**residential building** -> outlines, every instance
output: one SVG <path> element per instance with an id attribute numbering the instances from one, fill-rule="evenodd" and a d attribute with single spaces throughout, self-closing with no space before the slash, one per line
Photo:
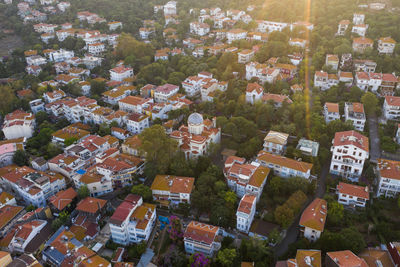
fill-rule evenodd
<path id="1" fill-rule="evenodd" d="M 6 139 L 17 139 L 23 137 L 28 138 L 32 137 L 34 131 L 35 125 L 35 116 L 31 113 L 27 113 L 21 110 L 15 110 L 14 112 L 10 113 L 5 116 L 2 128 L 4 135 Z"/>
<path id="2" fill-rule="evenodd" d="M 281 265 L 277 265 L 282 262 L 283 266 L 288 267 L 318 267 L 322 267 L 321 252 L 320 250 L 311 250 L 313 249 L 307 250 L 302 250 L 298 249 L 296 254 L 296 258 L 294 259 L 290 259 L 286 261 L 282 261 L 277 263 L 276 267 L 281 266 Z"/>
<path id="3" fill-rule="evenodd" d="M 394 250 L 390 250 L 393 248 L 389 242 L 388 247 L 389 245 L 388 249 L 380 248 L 372 248 L 370 247 L 365 249 L 358 254 L 360 258 L 364 259 L 368 266 L 380 266 L 395 267 L 394 261 L 393 261 L 389 252 L 389 250 L 393 251 L 394 253 Z M 398 262 L 399 264 L 400 262 L 400 257 Z"/>
<path id="4" fill-rule="evenodd" d="M 149 127 L 149 118 L 147 115 L 135 113 L 131 113 L 127 118 L 127 130 L 131 132 L 133 134 L 140 134 L 144 129 Z"/>
<path id="5" fill-rule="evenodd" d="M 352 130 L 352 131 L 337 132 L 332 142 L 331 153 L 332 151 L 332 158 L 330 168 L 330 173 L 337 175 L 342 176 L 350 180 L 350 181 L 357 182 L 362 173 L 363 168 L 365 160 L 369 158 L 369 142 L 368 138 L 356 131 Z"/>
<path id="6" fill-rule="evenodd" d="M 339 104 L 337 103 L 332 103 L 326 102 L 324 106 L 324 115 L 326 123 L 328 123 L 335 120 L 340 120 Z"/>
<path id="7" fill-rule="evenodd" d="M 365 126 L 366 118 L 364 110 L 363 104 L 359 103 L 352 103 L 346 102 L 345 105 L 344 109 L 345 117 L 345 121 L 351 121 L 353 124 L 355 129 L 359 131 L 363 131 Z"/>
<path id="8" fill-rule="evenodd" d="M 307 44 L 307 40 L 298 38 L 291 38 L 289 41 L 289 45 L 292 46 L 296 46 L 301 48 L 305 48 Z"/>
<path id="9" fill-rule="evenodd" d="M 365 207 L 366 203 L 369 199 L 369 191 L 368 186 L 363 187 L 361 186 L 339 182 L 339 183 L 336 188 L 336 191 L 338 195 L 338 202 L 344 205 L 347 205 L 357 207 Z"/>
<path id="10" fill-rule="evenodd" d="M 51 103 L 61 99 L 65 97 L 66 97 L 66 95 L 64 91 L 60 90 L 53 90 L 55 91 L 45 92 L 43 95 L 43 97 L 47 103 Z"/>
<path id="11" fill-rule="evenodd" d="M 165 203 L 177 205 L 180 203 L 190 203 L 191 192 L 192 192 L 194 185 L 194 178 L 190 177 L 183 177 L 167 175 L 157 175 L 152 183 L 151 188 L 154 200 L 158 201 L 162 204 L 166 204 Z"/>
<path id="12" fill-rule="evenodd" d="M 1 208 L 7 205 L 11 206 L 15 206 L 17 205 L 16 200 L 14 196 L 4 191 L 1 193 L 0 194 L 0 208 Z"/>
<path id="13" fill-rule="evenodd" d="M 264 88 L 260 85 L 257 83 L 248 83 L 246 89 L 246 102 L 252 104 L 256 104 L 254 103 L 262 101 L 262 97 L 264 93 Z"/>
<path id="14" fill-rule="evenodd" d="M 0 252 L 0 266 L 9 266 L 9 265 L 12 261 L 12 260 L 11 256 L 9 252 L 1 251 Z M 9 2 L 5 1 L 6 4 L 11 4 L 12 2 L 12 0 L 7 1 Z"/>
<path id="15" fill-rule="evenodd" d="M 37 76 L 41 73 L 42 69 L 40 66 L 32 65 L 28 65 L 25 69 L 25 72 L 26 70 L 27 74 Z"/>
<path id="16" fill-rule="evenodd" d="M 122 29 L 122 22 L 116 21 L 110 21 L 112 22 L 108 22 L 108 26 L 110 31 L 114 31 L 118 29 L 118 28 Z"/>
<path id="17" fill-rule="evenodd" d="M 139 135 L 133 135 L 135 136 L 128 137 L 121 146 L 122 153 L 123 153 L 136 156 L 140 156 L 139 149 L 141 142 L 138 136 Z"/>
<path id="18" fill-rule="evenodd" d="M 282 133 L 274 131 L 269 131 L 265 138 L 264 139 L 263 149 L 268 152 L 280 155 L 284 154 L 286 147 L 289 135 L 285 133 Z"/>
<path id="19" fill-rule="evenodd" d="M 316 142 L 302 138 L 299 141 L 297 146 L 296 149 L 300 150 L 304 156 L 305 155 L 315 157 L 317 157 L 318 156 L 319 144 L 320 143 Z"/>
<path id="20" fill-rule="evenodd" d="M 13 157 L 18 150 L 24 150 L 26 139 L 25 137 L 23 137 L 16 139 L 12 139 L 0 141 L 0 167 L 2 167 L 10 165 L 13 163 Z"/>
<path id="21" fill-rule="evenodd" d="M 52 134 L 52 142 L 58 144 L 64 145 L 67 141 L 71 141 L 79 142 L 90 135 L 90 132 L 70 125 L 53 133 Z"/>
<path id="22" fill-rule="evenodd" d="M 354 13 L 353 16 L 353 23 L 354 25 L 363 24 L 365 19 L 365 14 L 359 13 Z"/>
<path id="23" fill-rule="evenodd" d="M 314 242 L 319 239 L 321 234 L 324 230 L 325 223 L 328 210 L 327 209 L 327 203 L 325 199 L 316 198 L 303 212 L 301 216 L 299 224 L 302 235 L 307 239 L 312 242 Z"/>
<path id="24" fill-rule="evenodd" d="M 143 27 L 139 29 L 139 33 L 142 40 L 147 40 L 149 39 L 151 35 L 155 33 L 155 28 L 153 27 Z"/>
<path id="25" fill-rule="evenodd" d="M 328 77 L 328 73 L 323 71 L 316 71 L 314 77 L 314 86 L 320 88 L 321 90 L 325 90 L 329 89 Z"/>
<path id="26" fill-rule="evenodd" d="M 203 36 L 209 33 L 210 29 L 210 27 L 207 23 L 197 22 L 191 22 L 190 25 L 190 33 L 201 36 Z"/>
<path id="27" fill-rule="evenodd" d="M 272 68 L 270 67 L 266 64 L 262 64 L 255 62 L 250 62 L 246 64 L 246 80 L 250 80 L 254 77 L 258 78 L 261 83 L 262 84 L 267 83 L 266 82 L 271 84 L 276 82 L 280 73 L 280 70 L 276 68 Z"/>
<path id="28" fill-rule="evenodd" d="M 331 69 L 336 71 L 338 69 L 339 63 L 339 59 L 338 55 L 328 54 L 327 53 L 326 58 L 325 64 L 328 68 L 329 66 Z"/>
<path id="29" fill-rule="evenodd" d="M 111 217 L 109 222 L 110 226 L 111 236 L 113 242 L 123 245 L 128 245 L 143 242 L 147 242 L 156 223 L 156 206 L 152 204 L 144 203 L 142 197 L 137 195 L 129 194 L 119 206 Z"/>
<path id="30" fill-rule="evenodd" d="M 120 82 L 124 81 L 124 79 L 128 78 L 133 77 L 134 73 L 133 74 L 133 69 L 128 67 L 122 66 L 117 66 L 109 71 L 110 73 L 110 79 L 114 81 L 120 81 Z"/>
<path id="31" fill-rule="evenodd" d="M 10 234 L 11 240 L 8 245 L 9 252 L 20 253 L 24 253 L 27 247 L 36 236 L 42 234 L 41 231 L 46 225 L 48 221 L 42 220 L 34 220 L 18 225 L 15 230 L 11 230 Z"/>
<path id="32" fill-rule="evenodd" d="M 44 111 L 45 110 L 43 101 L 41 100 L 43 99 L 36 99 L 29 102 L 29 103 L 32 113 L 35 114 L 40 111 Z"/>
<path id="33" fill-rule="evenodd" d="M 227 39 L 227 43 L 230 44 L 234 41 L 239 40 L 246 39 L 247 35 L 247 31 L 246 31 L 242 29 L 236 28 L 238 29 L 233 29 L 228 31 L 226 34 Z"/>
<path id="34" fill-rule="evenodd" d="M 9 205 L 5 205 L 0 208 L 0 214 L 1 218 L 0 223 L 0 236 L 2 236 L 2 237 L 6 235 L 9 229 L 13 224 L 14 220 L 24 213 L 24 207 L 20 206 Z"/>
<path id="35" fill-rule="evenodd" d="M 311 175 L 311 171 L 313 164 L 292 159 L 288 158 L 282 156 L 269 153 L 262 150 L 258 153 L 256 161 L 261 164 L 261 166 L 267 167 L 274 170 L 274 174 L 284 178 L 297 177 L 301 177 L 306 179 L 310 179 Z"/>
<path id="36" fill-rule="evenodd" d="M 144 111 L 150 104 L 154 103 L 153 99 L 151 98 L 144 98 L 137 96 L 126 96 L 125 98 L 121 99 L 118 101 L 119 109 L 128 112 L 139 113 L 144 113 Z"/>
<path id="37" fill-rule="evenodd" d="M 168 98 L 169 98 L 178 93 L 179 89 L 179 86 L 174 85 L 170 84 L 165 84 L 161 86 L 158 86 L 154 91 L 154 99 L 156 103 L 165 102 L 167 102 Z"/>
<path id="38" fill-rule="evenodd" d="M 275 108 L 279 108 L 283 106 L 284 103 L 288 104 L 292 104 L 294 102 L 286 95 L 278 94 L 264 93 L 262 97 L 262 101 L 265 103 L 271 102 L 274 106 Z"/>
<path id="39" fill-rule="evenodd" d="M 236 214 L 236 220 L 237 224 L 236 228 L 240 231 L 246 233 L 248 233 L 252 224 L 254 218 L 256 207 L 256 201 L 257 199 L 255 195 L 247 194 L 246 194 L 241 198 Z"/>
<path id="40" fill-rule="evenodd" d="M 355 33 L 362 37 L 365 37 L 368 27 L 368 25 L 364 24 L 356 24 L 358 25 L 353 25 L 352 29 L 352 33 Z"/>
<path id="41" fill-rule="evenodd" d="M 108 91 L 102 93 L 103 98 L 105 102 L 110 104 L 113 105 L 119 104 L 119 101 L 125 98 L 135 91 L 136 88 L 133 86 L 129 86 L 123 85 L 125 86 L 120 86 L 112 89 Z"/>
<path id="42" fill-rule="evenodd" d="M 74 203 L 77 198 L 77 192 L 71 187 L 67 188 L 69 189 L 63 190 L 62 190 L 57 193 L 49 199 L 49 203 L 56 213 L 62 212 L 62 211 L 70 207 L 70 209 L 75 208 L 69 206 L 76 206 L 72 204 Z"/>
<path id="43" fill-rule="evenodd" d="M 338 30 L 336 34 L 336 35 L 341 36 L 345 35 L 346 32 L 349 26 L 350 22 L 349 20 L 343 20 L 339 22 L 338 26 Z"/>
<path id="44" fill-rule="evenodd" d="M 397 197 L 400 192 L 400 161 L 396 161 L 384 159 L 378 159 L 378 164 L 376 168 L 377 182 L 377 187 L 376 196 L 378 197 L 382 196 L 389 197 Z"/>
<path id="45" fill-rule="evenodd" d="M 354 38 L 353 41 L 352 47 L 354 52 L 362 53 L 366 51 L 368 49 L 372 49 L 373 47 L 373 40 L 370 39 L 365 37 L 356 37 L 358 38 Z"/>
<path id="46" fill-rule="evenodd" d="M 354 67 L 354 70 L 357 72 L 375 72 L 377 64 L 377 63 L 371 60 L 365 59 L 366 60 L 354 59 L 353 63 Z"/>
<path id="47" fill-rule="evenodd" d="M 388 246 L 387 247 L 388 250 L 392 259 L 392 260 L 397 267 L 400 263 L 400 242 L 389 242 Z"/>
<path id="48" fill-rule="evenodd" d="M 378 52 L 381 54 L 393 54 L 396 45 L 396 41 L 394 40 L 390 37 L 383 37 L 378 40 Z"/>
<path id="49" fill-rule="evenodd" d="M 237 53 L 238 57 L 238 63 L 240 63 L 244 64 L 250 62 L 254 55 L 254 51 L 253 50 L 245 49 Z"/>
<path id="50" fill-rule="evenodd" d="M 212 121 L 208 119 L 204 120 L 202 115 L 198 113 L 193 113 L 187 118 L 188 126 L 181 125 L 178 130 L 174 131 L 170 134 L 170 137 L 178 141 L 178 146 L 184 153 L 187 158 L 192 158 L 207 155 L 211 144 L 220 142 L 221 134 L 220 128 L 216 128 L 216 117 Z"/>
<path id="51" fill-rule="evenodd" d="M 391 120 L 400 120 L 400 97 L 390 96 L 386 96 L 385 99 L 383 106 L 383 112 L 386 119 Z"/>
<path id="52" fill-rule="evenodd" d="M 78 176 L 73 178 L 76 188 L 80 188 L 81 186 L 85 186 L 88 188 L 91 197 L 98 197 L 112 192 L 113 190 L 113 185 L 111 179 L 106 178 L 102 174 L 98 173 L 95 167 L 92 167 L 87 173 L 86 171 L 81 175 Z"/>
<path id="53" fill-rule="evenodd" d="M 338 74 L 339 78 L 339 82 L 341 82 L 345 84 L 345 85 L 350 87 L 351 86 L 353 85 L 353 76 L 352 72 L 347 72 L 339 71 Z"/>
<path id="54" fill-rule="evenodd" d="M 258 203 L 270 172 L 270 169 L 264 166 L 261 166 L 258 162 L 246 163 L 246 159 L 234 156 L 229 156 L 226 160 L 224 166 L 224 176 L 226 177 L 229 188 L 233 191 L 240 197 L 242 197 L 246 194 L 255 195 Z"/>
<path id="55" fill-rule="evenodd" d="M 87 45 L 87 49 L 88 53 L 92 54 L 93 55 L 100 55 L 106 50 L 105 45 L 104 43 L 98 42 L 96 43 L 92 43 Z"/>
<path id="56" fill-rule="evenodd" d="M 74 57 L 74 52 L 72 51 L 62 49 L 55 51 L 51 51 L 48 55 L 49 60 L 53 62 L 61 62 L 66 61 Z"/>
<path id="57" fill-rule="evenodd" d="M 197 252 L 211 257 L 220 249 L 221 245 L 219 235 L 220 229 L 219 227 L 195 221 L 191 221 L 187 226 L 185 230 L 184 237 L 184 244 L 185 250 L 187 254 L 193 254 Z"/>
<path id="58" fill-rule="evenodd" d="M 325 261 L 326 267 L 357 267 L 366 267 L 370 266 L 365 262 L 365 260 L 355 255 L 352 251 L 348 250 L 347 250 L 342 251 L 328 252 L 327 251 Z"/>

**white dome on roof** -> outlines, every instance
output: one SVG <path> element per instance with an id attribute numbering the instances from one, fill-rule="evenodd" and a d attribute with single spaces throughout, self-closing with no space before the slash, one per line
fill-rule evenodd
<path id="1" fill-rule="evenodd" d="M 192 113 L 188 118 L 188 124 L 198 125 L 203 124 L 203 116 L 201 114 L 197 113 Z"/>

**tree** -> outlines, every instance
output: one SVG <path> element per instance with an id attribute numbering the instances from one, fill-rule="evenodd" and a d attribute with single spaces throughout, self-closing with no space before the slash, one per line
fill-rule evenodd
<path id="1" fill-rule="evenodd" d="M 192 255 L 191 254 L 189 261 L 190 266 L 193 267 L 204 267 L 209 266 L 209 264 L 210 260 L 201 253 L 196 253 Z"/>
<path id="2" fill-rule="evenodd" d="M 170 164 L 171 160 L 177 151 L 177 142 L 169 137 L 165 132 L 165 129 L 160 125 L 153 125 L 153 126 L 144 130 L 139 136 L 142 145 L 140 146 L 139 150 L 141 155 L 145 157 L 147 162 L 153 163 L 159 173 L 166 173 L 167 170 Z"/>
<path id="3" fill-rule="evenodd" d="M 182 239 L 183 235 L 182 226 L 181 220 L 176 216 L 172 215 L 169 219 L 169 226 L 168 230 L 170 239 L 175 243 Z"/>
<path id="4" fill-rule="evenodd" d="M 370 114 L 374 114 L 378 106 L 379 102 L 379 101 L 374 93 L 370 92 L 367 92 L 362 96 L 361 101 L 363 104 L 367 114 L 372 115 Z"/>
<path id="5" fill-rule="evenodd" d="M 236 254 L 236 250 L 234 249 L 225 248 L 225 249 L 219 251 L 217 255 L 217 261 L 223 266 L 232 266 L 233 263 L 237 255 Z"/>
<path id="6" fill-rule="evenodd" d="M 331 201 L 333 202 L 328 203 L 328 213 L 327 218 L 328 222 L 334 224 L 332 225 L 337 225 L 341 223 L 344 216 L 344 207 L 336 201 Z"/>
<path id="7" fill-rule="evenodd" d="M 90 192 L 87 186 L 85 185 L 83 185 L 80 187 L 79 188 L 77 191 L 79 192 L 77 192 L 80 199 L 83 199 L 89 196 L 90 194 Z"/>
<path id="8" fill-rule="evenodd" d="M 11 87 L 7 85 L 0 85 L 0 99 L 2 99 L 2 101 L 0 101 L 0 112 L 3 116 L 4 115 L 12 111 L 13 107 L 13 105 L 17 99 Z"/>
<path id="9" fill-rule="evenodd" d="M 64 141 L 65 148 L 66 147 L 67 147 L 74 143 L 78 140 L 76 137 L 68 137 L 70 138 L 66 138 Z"/>
<path id="10" fill-rule="evenodd" d="M 141 184 L 137 185 L 134 185 L 131 190 L 131 193 L 134 194 L 142 196 L 143 200 L 146 201 L 151 201 L 152 199 L 152 193 L 151 189 L 148 186 Z"/>
<path id="11" fill-rule="evenodd" d="M 13 156 L 13 163 L 19 166 L 25 166 L 29 164 L 29 156 L 27 152 L 23 150 L 17 150 Z"/>
<path id="12" fill-rule="evenodd" d="M 276 208 L 274 213 L 275 221 L 279 224 L 284 228 L 285 228 L 291 224 L 294 219 L 294 212 L 286 203 L 282 205 L 281 205 Z"/>

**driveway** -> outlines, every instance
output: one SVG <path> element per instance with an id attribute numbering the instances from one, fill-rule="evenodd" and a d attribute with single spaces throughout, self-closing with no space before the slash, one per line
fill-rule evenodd
<path id="1" fill-rule="evenodd" d="M 376 163 L 377 159 L 381 157 L 380 142 L 378 131 L 378 119 L 375 113 L 372 115 L 368 115 L 369 132 L 370 150 L 370 161 Z"/>

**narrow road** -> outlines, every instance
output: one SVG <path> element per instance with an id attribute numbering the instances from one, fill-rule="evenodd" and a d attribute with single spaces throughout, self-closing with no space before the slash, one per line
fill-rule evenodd
<path id="1" fill-rule="evenodd" d="M 296 242 L 297 238 L 299 234 L 299 228 L 298 226 L 301 215 L 301 211 L 295 219 L 293 223 L 288 229 L 285 237 L 275 248 L 275 257 L 279 257 L 283 255 L 287 252 L 289 245 Z M 314 198 L 310 199 L 306 204 L 304 208 L 308 206 L 315 198 L 322 198 L 326 191 L 326 183 L 329 172 L 330 164 L 330 159 L 322 166 L 320 175 L 318 178 L 317 188 L 316 189 Z"/>
<path id="2" fill-rule="evenodd" d="M 369 133 L 370 147 L 370 161 L 376 163 L 377 159 L 381 157 L 380 142 L 378 131 L 378 119 L 375 113 L 372 115 L 368 115 Z"/>

